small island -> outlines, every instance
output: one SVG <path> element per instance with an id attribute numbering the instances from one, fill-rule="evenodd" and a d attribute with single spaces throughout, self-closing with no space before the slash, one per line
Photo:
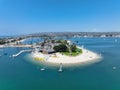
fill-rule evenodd
<path id="1" fill-rule="evenodd" d="M 82 64 L 90 62 L 95 62 L 95 61 L 100 59 L 101 57 L 101 56 L 89 50 L 85 49 L 82 47 L 77 46 L 76 44 L 71 42 L 72 41 L 66 40 L 45 40 L 45 41 L 40 43 L 41 48 L 36 48 L 31 54 L 32 58 L 36 61 L 38 61 L 51 64 L 58 64 L 56 65 L 64 64 L 62 65 L 71 64 L 69 65 L 74 64 Z"/>

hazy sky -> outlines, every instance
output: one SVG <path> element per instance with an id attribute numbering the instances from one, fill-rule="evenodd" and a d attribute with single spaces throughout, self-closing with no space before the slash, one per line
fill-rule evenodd
<path id="1" fill-rule="evenodd" d="M 51 32 L 58 31 L 56 32 L 72 31 L 70 32 L 79 31 L 79 32 L 86 31 L 90 31 L 88 32 L 97 31 L 95 32 L 102 31 L 120 31 L 120 0 L 0 0 L 0 35 L 6 35 L 25 34 L 29 33 L 46 32 Z"/>

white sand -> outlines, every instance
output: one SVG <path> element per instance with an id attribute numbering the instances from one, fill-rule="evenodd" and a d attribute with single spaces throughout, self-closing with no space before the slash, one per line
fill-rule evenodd
<path id="1" fill-rule="evenodd" d="M 79 64 L 77 63 L 81 64 L 79 63 L 83 64 L 82 63 L 92 62 L 93 60 L 93 62 L 100 59 L 101 57 L 101 56 L 91 51 L 85 49 L 81 49 L 83 50 L 83 53 L 77 56 L 69 56 L 63 55 L 59 53 L 56 53 L 56 56 L 58 57 L 53 56 L 55 55 L 51 56 L 53 55 L 49 56 L 45 55 L 41 53 L 37 53 L 36 51 L 36 53 L 32 53 L 32 57 L 35 58 L 45 58 L 46 61 L 46 62 L 54 64 L 61 64 L 59 63 L 66 64 Z M 48 58 L 46 60 L 45 56 L 46 57 Z"/>

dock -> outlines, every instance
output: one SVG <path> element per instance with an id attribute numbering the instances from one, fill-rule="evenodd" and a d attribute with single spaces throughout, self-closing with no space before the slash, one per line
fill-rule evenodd
<path id="1" fill-rule="evenodd" d="M 20 55 L 20 54 L 24 52 L 29 52 L 33 50 L 22 50 L 16 54 L 13 54 L 12 57 L 16 57 Z"/>

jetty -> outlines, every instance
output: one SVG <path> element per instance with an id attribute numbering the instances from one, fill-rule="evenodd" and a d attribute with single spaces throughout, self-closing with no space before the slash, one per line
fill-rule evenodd
<path id="1" fill-rule="evenodd" d="M 12 57 L 16 57 L 20 55 L 20 54 L 24 52 L 29 52 L 33 50 L 22 50 L 16 54 L 13 54 Z"/>

